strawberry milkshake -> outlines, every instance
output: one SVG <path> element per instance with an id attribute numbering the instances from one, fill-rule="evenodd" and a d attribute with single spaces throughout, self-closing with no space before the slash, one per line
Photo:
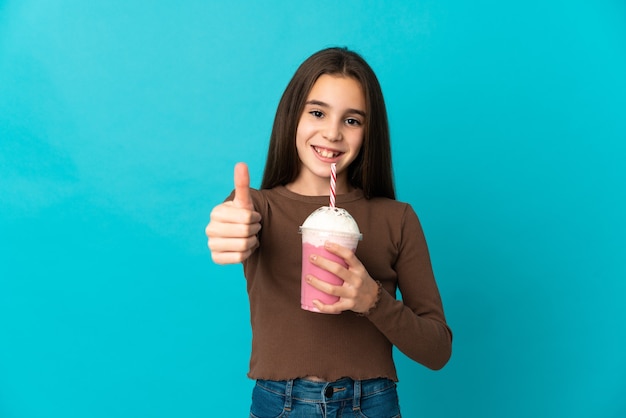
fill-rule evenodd
<path id="1" fill-rule="evenodd" d="M 333 207 L 323 206 L 312 212 L 299 229 L 302 236 L 302 270 L 301 305 L 302 309 L 314 312 L 320 312 L 312 302 L 316 299 L 325 304 L 332 304 L 338 301 L 338 297 L 327 294 L 315 288 L 306 282 L 306 276 L 310 274 L 324 281 L 334 285 L 341 285 L 344 281 L 335 275 L 312 264 L 309 260 L 310 255 L 316 254 L 347 267 L 343 259 L 325 250 L 324 245 L 327 240 L 356 251 L 357 245 L 362 236 L 357 224 L 350 214 L 345 209 Z"/>

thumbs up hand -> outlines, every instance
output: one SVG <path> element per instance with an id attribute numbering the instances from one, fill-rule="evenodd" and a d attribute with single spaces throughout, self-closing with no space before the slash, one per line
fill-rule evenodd
<path id="1" fill-rule="evenodd" d="M 261 215 L 254 210 L 254 205 L 250 196 L 250 182 L 248 168 L 245 163 L 239 163 L 235 166 L 234 175 L 235 192 L 233 201 L 228 201 L 216 206 L 211 212 L 210 221 L 205 230 L 208 240 L 208 245 L 214 262 L 218 264 L 234 264 L 246 260 L 259 246 L 257 234 L 261 228 Z"/>

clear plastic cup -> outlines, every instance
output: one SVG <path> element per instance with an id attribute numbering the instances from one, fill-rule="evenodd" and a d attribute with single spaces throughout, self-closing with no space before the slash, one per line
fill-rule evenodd
<path id="1" fill-rule="evenodd" d="M 306 282 L 306 276 L 310 274 L 328 283 L 340 286 L 344 282 L 341 278 L 323 269 L 312 264 L 309 259 L 311 254 L 316 254 L 347 267 L 343 259 L 327 251 L 324 246 L 327 241 L 332 242 L 356 251 L 357 246 L 362 237 L 354 220 L 344 209 L 322 207 L 313 213 L 299 229 L 302 236 L 302 265 L 301 288 L 301 308 L 313 312 L 320 312 L 313 303 L 314 299 L 326 304 L 335 304 L 340 298 L 323 292 Z M 328 229 L 318 228 L 320 217 L 326 217 L 330 224 Z M 332 226 L 342 227 L 342 231 L 331 230 Z M 313 215 L 317 218 L 312 222 L 308 221 Z M 339 223 L 335 221 L 337 217 L 343 217 Z M 308 227 L 307 223 L 315 225 L 315 227 Z"/>

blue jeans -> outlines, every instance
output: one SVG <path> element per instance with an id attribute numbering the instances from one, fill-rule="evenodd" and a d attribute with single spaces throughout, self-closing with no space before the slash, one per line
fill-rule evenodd
<path id="1" fill-rule="evenodd" d="M 349 378 L 344 378 L 334 382 L 316 382 L 303 379 L 280 381 L 257 380 L 252 396 L 252 404 L 250 412 L 250 418 L 299 418 L 324 417 L 397 418 L 401 416 L 395 382 L 387 379 L 375 379 L 356 381 Z"/>

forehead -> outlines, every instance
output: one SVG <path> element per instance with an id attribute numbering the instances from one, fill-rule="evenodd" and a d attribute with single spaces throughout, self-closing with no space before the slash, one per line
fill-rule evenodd
<path id="1" fill-rule="evenodd" d="M 335 75 L 323 74 L 317 79 L 308 95 L 307 100 L 319 100 L 334 106 L 339 107 L 355 108 L 365 110 L 365 96 L 360 82 L 353 78 L 340 75 Z"/>

